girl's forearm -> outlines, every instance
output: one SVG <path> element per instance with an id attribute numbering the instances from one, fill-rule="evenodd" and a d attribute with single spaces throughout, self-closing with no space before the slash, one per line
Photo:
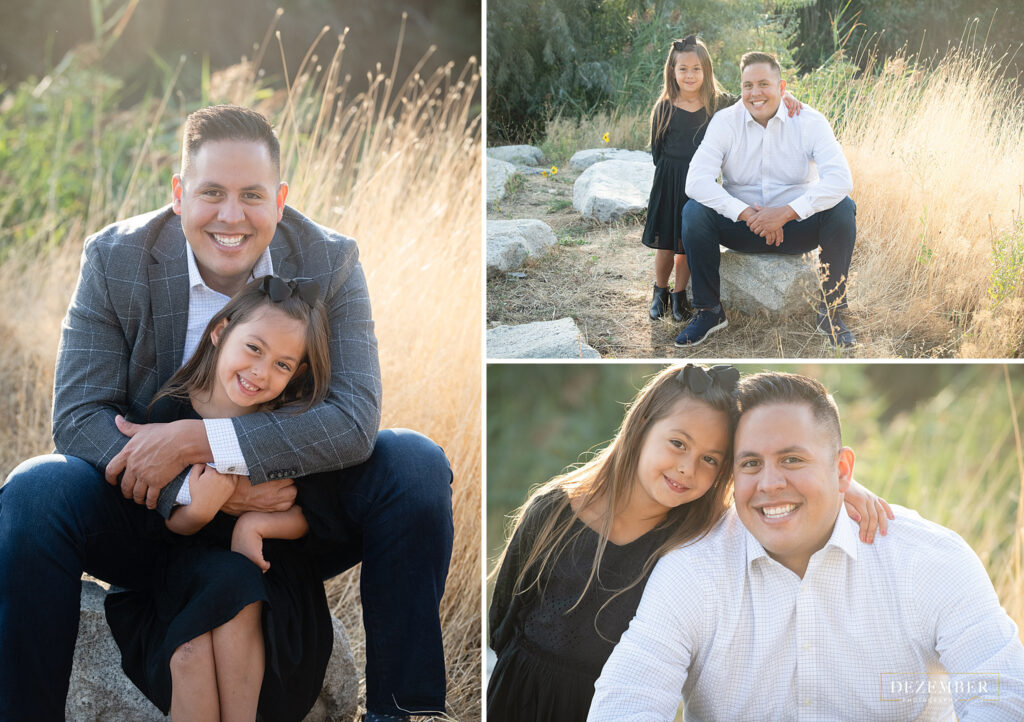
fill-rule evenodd
<path id="1" fill-rule="evenodd" d="M 239 518 L 239 523 L 243 522 L 255 529 L 262 538 L 285 539 L 299 539 L 308 532 L 308 524 L 299 506 L 293 505 L 289 510 L 281 512 L 247 512 Z"/>
<path id="2" fill-rule="evenodd" d="M 174 533 L 182 535 L 191 535 L 196 533 L 212 520 L 217 511 L 215 509 L 211 515 L 207 510 L 202 509 L 200 504 L 190 504 L 176 507 L 165 522 L 165 526 Z"/>

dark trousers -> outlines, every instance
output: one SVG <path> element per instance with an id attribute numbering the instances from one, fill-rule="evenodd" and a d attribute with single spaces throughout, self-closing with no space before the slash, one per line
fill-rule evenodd
<path id="1" fill-rule="evenodd" d="M 783 243 L 779 246 L 767 246 L 765 239 L 749 229 L 745 222 L 733 221 L 691 199 L 684 206 L 682 213 L 682 239 L 692 278 L 693 307 L 710 308 L 720 304 L 720 245 L 740 252 L 762 253 L 803 254 L 820 246 L 819 262 L 826 267 L 823 288 L 826 303 L 845 306 L 847 281 L 856 235 L 856 205 L 847 197 L 832 208 L 798 221 L 790 221 L 783 226 Z"/>
<path id="2" fill-rule="evenodd" d="M 393 715 L 411 711 L 444 712 L 446 680 L 439 612 L 452 549 L 451 470 L 442 450 L 428 438 L 408 430 L 381 430 L 373 454 L 365 463 L 335 472 L 316 475 L 303 481 L 305 504 L 311 492 L 321 506 L 314 515 L 334 523 L 311 522 L 310 546 L 325 580 L 362 561 L 360 585 L 366 640 L 367 709 Z M 146 588 L 157 539 L 151 529 L 162 522 L 156 513 L 123 498 L 92 465 L 73 457 L 50 455 L 28 460 L 14 470 L 0 491 L 0 720 L 63 720 L 79 618 L 80 578 L 83 571 L 123 588 Z M 325 528 L 330 538 L 319 538 Z"/>

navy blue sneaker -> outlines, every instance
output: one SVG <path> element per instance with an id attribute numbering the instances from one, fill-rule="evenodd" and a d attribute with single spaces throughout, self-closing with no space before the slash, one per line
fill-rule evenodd
<path id="1" fill-rule="evenodd" d="M 675 340 L 675 347 L 690 347 L 699 345 L 713 333 L 726 327 L 728 322 L 720 304 L 712 308 L 702 309 L 695 309 L 695 315 Z"/>
<path id="2" fill-rule="evenodd" d="M 858 345 L 853 333 L 846 325 L 841 316 L 838 308 L 828 309 L 825 304 L 820 303 L 817 314 L 817 332 L 827 337 L 832 347 L 841 350 L 848 350 Z"/>

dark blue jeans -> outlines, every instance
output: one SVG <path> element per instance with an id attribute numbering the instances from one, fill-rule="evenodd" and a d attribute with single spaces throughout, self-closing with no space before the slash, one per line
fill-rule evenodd
<path id="1" fill-rule="evenodd" d="M 451 470 L 442 450 L 428 438 L 405 429 L 380 431 L 373 454 L 364 464 L 303 479 L 305 504 L 311 495 L 330 510 L 318 510 L 317 517 L 333 519 L 333 525 L 311 524 L 310 546 L 326 580 L 361 561 L 361 594 L 366 640 L 367 709 L 381 713 L 444 712 L 446 678 L 438 610 L 448 571 L 452 547 Z M 79 617 L 80 579 L 82 571 L 124 588 L 145 587 L 156 540 L 152 527 L 163 522 L 155 513 L 124 499 L 93 466 L 73 457 L 51 455 L 28 460 L 16 468 L 0 491 L 0 720 L 63 720 Z"/>
<path id="2" fill-rule="evenodd" d="M 691 274 L 694 308 L 710 308 L 720 304 L 720 245 L 740 252 L 761 253 L 802 254 L 820 246 L 819 262 L 826 267 L 823 289 L 826 303 L 844 306 L 846 301 L 846 286 L 856 235 L 856 205 L 847 197 L 832 208 L 798 221 L 790 221 L 783 226 L 783 243 L 779 246 L 768 246 L 764 238 L 751 231 L 744 221 L 733 221 L 691 199 L 684 206 L 682 213 L 682 240 Z"/>

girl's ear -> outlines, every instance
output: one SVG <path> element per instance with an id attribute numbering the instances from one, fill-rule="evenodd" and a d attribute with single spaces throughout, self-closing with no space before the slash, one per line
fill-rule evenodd
<path id="1" fill-rule="evenodd" d="M 302 377 L 308 370 L 308 363 L 302 362 L 296 369 L 292 377 L 294 379 Z"/>
<path id="2" fill-rule="evenodd" d="M 224 318 L 213 329 L 210 334 L 210 338 L 212 343 L 215 347 L 218 346 L 224 330 L 228 324 L 228 319 Z"/>

